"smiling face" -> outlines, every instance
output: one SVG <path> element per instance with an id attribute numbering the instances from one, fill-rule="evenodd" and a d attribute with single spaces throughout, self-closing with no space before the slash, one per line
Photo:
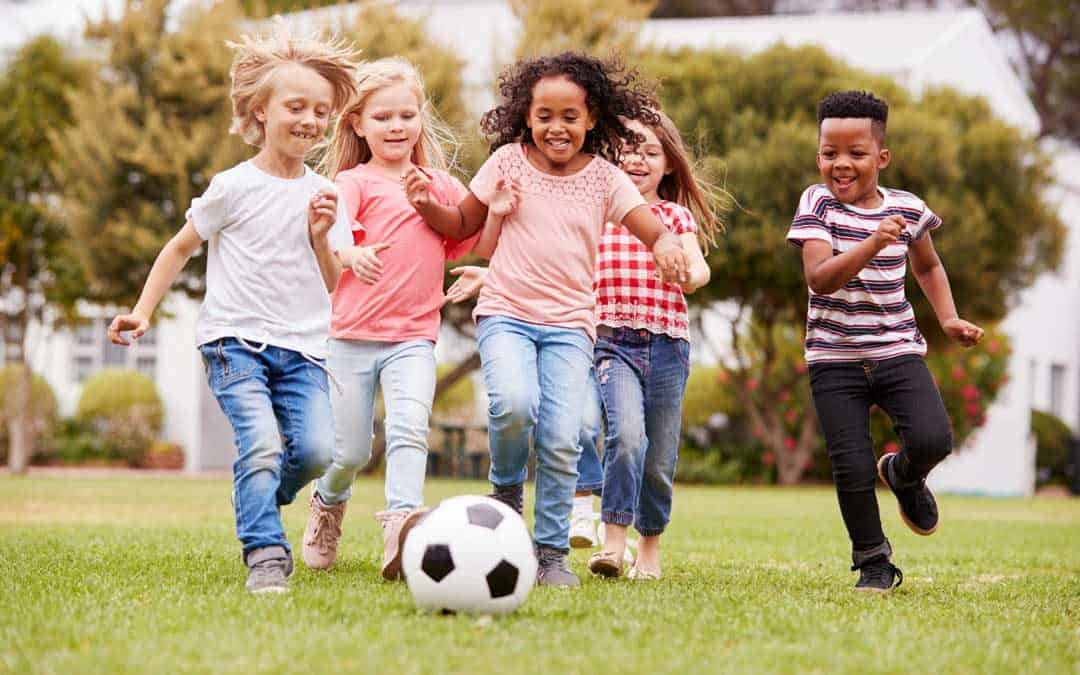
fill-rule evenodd
<path id="1" fill-rule="evenodd" d="M 330 82 L 315 71 L 301 64 L 289 63 L 277 68 L 271 76 L 271 93 L 265 104 L 255 111 L 256 118 L 263 124 L 265 148 L 289 157 L 302 159 L 325 134 L 334 103 L 334 89 Z"/>
<path id="2" fill-rule="evenodd" d="M 399 83 L 380 88 L 369 95 L 360 112 L 350 114 L 349 119 L 355 133 L 365 140 L 372 153 L 373 159 L 387 165 L 398 165 L 410 162 L 414 148 L 422 133 L 421 100 L 416 91 L 409 84 Z"/>
<path id="3" fill-rule="evenodd" d="M 635 147 L 625 143 L 620 160 L 620 167 L 627 174 L 646 200 L 652 202 L 659 200 L 657 190 L 664 176 L 671 172 L 662 144 L 654 131 L 636 120 L 631 120 L 626 123 L 627 128 L 645 137 L 645 141 Z"/>
<path id="4" fill-rule="evenodd" d="M 595 121 L 587 106 L 585 90 L 566 76 L 559 75 L 542 77 L 534 86 L 527 121 L 530 128 L 533 142 L 545 160 L 549 168 L 557 171 L 567 168 L 584 145 L 587 132 L 595 126 Z"/>
<path id="5" fill-rule="evenodd" d="M 880 136 L 874 132 L 870 118 L 825 118 L 820 125 L 817 164 L 821 175 L 831 193 L 841 202 L 860 208 L 875 208 L 881 204 L 881 198 L 878 189 L 878 172 L 888 166 L 890 159 L 889 150 L 882 147 Z"/>

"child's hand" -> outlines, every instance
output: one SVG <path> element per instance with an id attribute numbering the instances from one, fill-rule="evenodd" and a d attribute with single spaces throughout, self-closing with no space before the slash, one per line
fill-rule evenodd
<path id="1" fill-rule="evenodd" d="M 446 293 L 446 302 L 458 303 L 478 294 L 483 285 L 484 280 L 488 271 L 487 268 L 476 266 L 462 266 L 450 269 L 449 274 L 460 277 L 449 288 Z"/>
<path id="2" fill-rule="evenodd" d="M 374 284 L 381 278 L 384 262 L 377 256 L 380 252 L 388 248 L 391 244 L 383 242 L 369 246 L 356 246 L 346 250 L 342 253 L 341 258 L 343 265 L 347 266 L 360 281 L 369 284 Z"/>
<path id="3" fill-rule="evenodd" d="M 336 220 L 337 212 L 337 193 L 329 190 L 321 190 L 309 201 L 309 229 L 312 240 L 323 238 L 327 235 Z"/>
<path id="4" fill-rule="evenodd" d="M 652 252 L 662 279 L 666 282 L 680 285 L 689 281 L 689 263 L 684 249 L 677 236 L 668 232 L 657 239 L 653 246 Z"/>
<path id="5" fill-rule="evenodd" d="M 499 179 L 496 185 L 496 191 L 488 206 L 490 212 L 499 217 L 505 217 L 513 213 L 517 206 L 520 196 L 520 185 L 515 181 L 508 182 L 504 179 Z"/>
<path id="6" fill-rule="evenodd" d="M 432 184 L 431 180 L 427 174 L 419 168 L 414 166 L 405 173 L 402 179 L 407 198 L 410 203 L 415 209 L 420 210 L 431 201 L 430 189 Z"/>
<path id="7" fill-rule="evenodd" d="M 127 346 L 132 344 L 120 333 L 130 331 L 132 342 L 138 339 L 149 330 L 149 320 L 145 317 L 132 313 L 115 316 L 108 329 L 108 337 L 111 342 L 118 345 Z"/>
<path id="8" fill-rule="evenodd" d="M 948 320 L 943 323 L 942 327 L 945 333 L 951 338 L 955 340 L 965 347 L 973 347 L 980 341 L 984 334 L 984 330 L 978 326 L 962 319 L 958 318 L 954 318 Z"/>
<path id="9" fill-rule="evenodd" d="M 907 224 L 903 217 L 895 214 L 886 217 L 880 222 L 876 231 L 871 236 L 876 246 L 879 251 L 892 244 L 896 243 L 901 235 L 906 231 Z"/>

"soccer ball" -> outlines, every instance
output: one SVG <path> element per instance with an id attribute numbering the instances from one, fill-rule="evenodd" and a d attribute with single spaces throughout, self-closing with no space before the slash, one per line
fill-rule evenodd
<path id="1" fill-rule="evenodd" d="M 484 614 L 503 614 L 511 612 L 525 600 L 535 582 L 537 563 L 530 535 L 524 521 L 513 509 L 491 498 L 478 496 L 460 496 L 444 500 L 408 533 L 403 549 L 403 568 L 407 584 L 418 607 L 427 610 Z"/>

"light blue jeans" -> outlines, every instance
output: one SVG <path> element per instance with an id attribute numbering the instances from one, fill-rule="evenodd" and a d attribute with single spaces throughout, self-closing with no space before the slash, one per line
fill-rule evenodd
<path id="1" fill-rule="evenodd" d="M 587 394 L 587 402 L 585 406 L 582 426 L 580 434 L 581 455 L 578 465 L 577 491 L 592 491 L 598 495 L 603 487 L 604 477 L 600 441 L 603 430 L 603 415 L 598 381 L 597 383 L 594 367 L 590 372 Z"/>
<path id="2" fill-rule="evenodd" d="M 328 362 L 331 371 L 341 384 L 341 392 L 335 390 L 331 396 L 336 423 L 333 462 L 315 487 L 325 504 L 336 504 L 348 500 L 356 475 L 371 458 L 374 410 L 377 387 L 381 389 L 385 406 L 386 472 L 384 487 L 388 510 L 405 510 L 422 506 L 428 447 L 429 426 L 436 379 L 436 365 L 433 342 L 421 339 L 394 343 L 331 339 Z"/>
<path id="3" fill-rule="evenodd" d="M 243 342 L 233 338 L 224 338 L 199 346 L 212 391 L 233 428 L 238 457 L 233 466 L 234 480 L 233 498 L 237 534 L 246 555 L 251 550 L 268 546 L 281 546 L 290 551 L 280 519 L 279 506 L 291 503 L 302 488 L 324 472 L 331 459 L 333 448 L 333 425 L 327 373 L 320 364 L 298 352 L 273 346 Z"/>
<path id="4" fill-rule="evenodd" d="M 594 345 L 584 330 L 534 324 L 501 316 L 489 316 L 480 318 L 478 329 L 479 348 L 489 400 L 489 447 L 491 459 L 490 481 L 497 486 L 522 484 L 526 479 L 530 440 L 534 441 L 537 459 L 534 542 L 539 545 L 567 551 L 569 547 L 569 522 L 580 454 L 579 439 Z"/>

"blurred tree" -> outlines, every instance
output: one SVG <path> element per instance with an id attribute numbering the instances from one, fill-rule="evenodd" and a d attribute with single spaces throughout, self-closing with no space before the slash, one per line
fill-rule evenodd
<path id="1" fill-rule="evenodd" d="M 581 50 L 604 57 L 612 53 L 629 54 L 634 50 L 642 22 L 654 8 L 656 0 L 508 0 L 515 15 L 522 23 L 522 30 L 515 51 L 517 59 L 570 50 Z"/>
<path id="2" fill-rule="evenodd" d="M 947 90 L 930 90 L 917 100 L 893 82 L 843 66 L 817 47 L 777 47 L 749 56 L 720 51 L 653 52 L 638 59 L 644 71 L 663 80 L 660 98 L 687 138 L 710 150 L 705 163 L 713 179 L 731 191 L 743 208 L 729 216 L 730 229 L 708 258 L 713 271 L 712 283 L 689 298 L 697 309 L 728 302 L 735 317 L 730 335 L 737 360 L 731 372 L 751 419 L 776 457 L 780 482 L 796 482 L 818 440 L 814 415 L 803 415 L 796 433 L 784 432 L 776 402 L 783 390 L 808 398 L 804 367 L 785 365 L 799 354 L 807 302 L 800 257 L 784 240 L 798 198 L 805 187 L 820 180 L 816 170 L 816 104 L 828 91 L 867 87 L 889 101 L 891 110 L 887 142 L 893 153 L 893 165 L 881 175 L 882 184 L 918 193 L 946 223 L 934 241 L 949 273 L 956 302 L 965 317 L 988 324 L 1004 318 L 1011 300 L 1040 274 L 1059 264 L 1065 229 L 1042 194 L 1050 181 L 1046 163 L 1032 140 L 993 117 L 986 102 Z M 923 330 L 935 350 L 945 343 L 932 311 L 910 276 L 907 290 Z M 803 410 L 812 410 L 807 398 Z"/>
<path id="3" fill-rule="evenodd" d="M 24 471 L 34 449 L 35 436 L 31 416 L 31 373 L 25 348 L 30 324 L 44 325 L 57 316 L 73 318 L 75 301 L 81 288 L 81 270 L 73 254 L 75 246 L 70 233 L 55 209 L 59 187 L 53 164 L 58 155 L 49 137 L 69 125 L 72 112 L 65 94 L 84 76 L 81 66 L 67 57 L 60 45 L 50 37 L 40 37 L 25 44 L 14 56 L 0 78 L 0 99 L 7 102 L 0 111 L 0 144 L 5 150 L 5 160 L 0 166 L 0 329 L 4 336 L 4 359 L 20 364 L 15 385 L 3 389 L 5 416 L 10 441 L 9 466 L 15 474 Z"/>

